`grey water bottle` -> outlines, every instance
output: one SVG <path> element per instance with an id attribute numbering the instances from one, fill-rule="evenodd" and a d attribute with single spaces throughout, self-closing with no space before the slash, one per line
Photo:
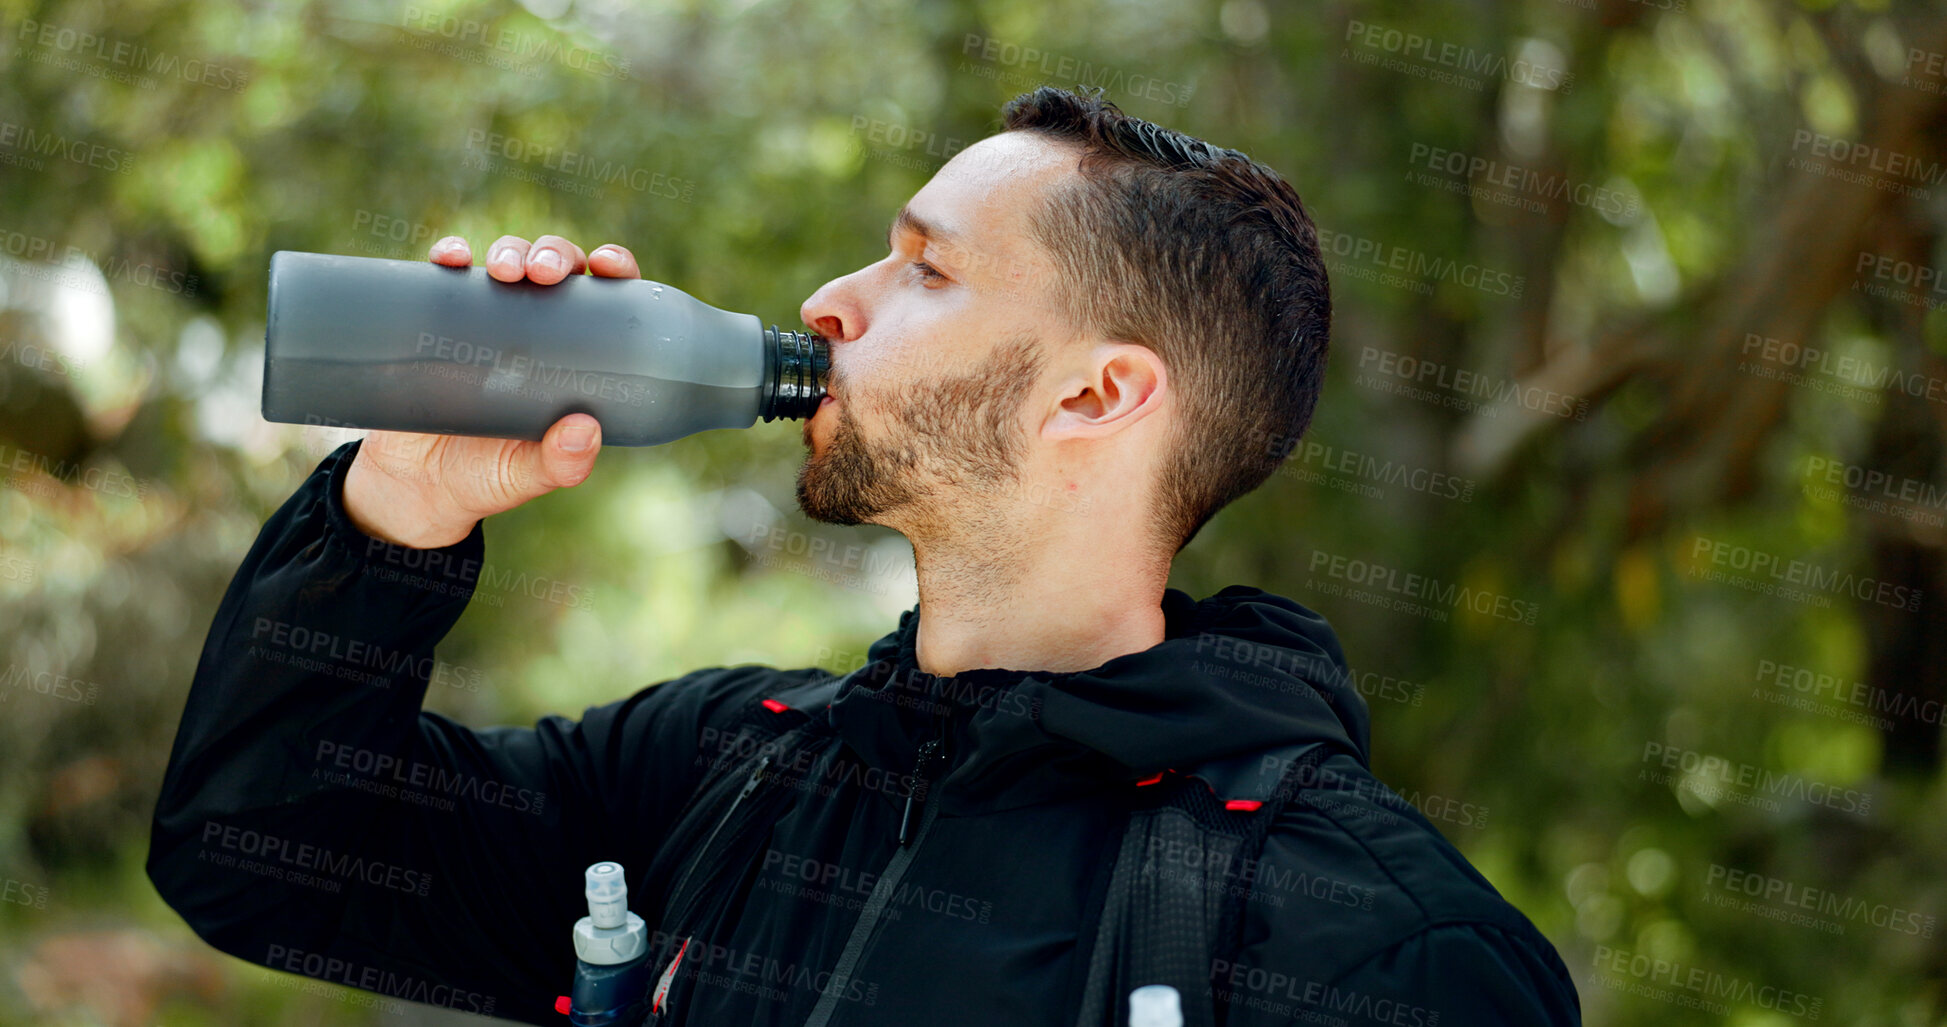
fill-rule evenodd
<path id="1" fill-rule="evenodd" d="M 553 286 L 493 281 L 483 267 L 455 268 L 424 262 L 280 251 L 270 261 L 262 413 L 268 421 L 539 441 L 553 422 L 571 412 L 586 412 L 600 421 L 604 445 L 654 445 L 715 428 L 747 428 L 762 420 L 811 417 L 824 395 L 830 355 L 825 340 L 814 334 L 763 326 L 754 315 L 719 310 L 665 284 L 576 274 Z"/>

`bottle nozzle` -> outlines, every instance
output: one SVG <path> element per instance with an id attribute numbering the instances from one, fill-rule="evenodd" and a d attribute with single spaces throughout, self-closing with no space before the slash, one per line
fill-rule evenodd
<path id="1" fill-rule="evenodd" d="M 783 330 L 772 324 L 764 333 L 770 375 L 762 415 L 765 422 L 783 418 L 803 419 L 813 416 L 825 394 L 830 362 L 829 345 L 824 338 L 814 333 Z"/>
<path id="2" fill-rule="evenodd" d="M 622 867 L 614 862 L 606 861 L 590 865 L 585 872 L 585 894 L 587 899 L 590 919 L 595 927 L 606 929 L 621 928 L 628 917 L 627 890 Z"/>

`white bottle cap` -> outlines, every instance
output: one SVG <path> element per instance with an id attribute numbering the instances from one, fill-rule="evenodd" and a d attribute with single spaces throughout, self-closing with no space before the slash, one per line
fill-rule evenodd
<path id="1" fill-rule="evenodd" d="M 1179 993 L 1174 987 L 1167 985 L 1146 985 L 1135 989 L 1131 992 L 1129 1002 L 1130 1010 L 1129 1027 L 1182 1027 L 1183 1023 Z"/>
<path id="2" fill-rule="evenodd" d="M 611 929 L 624 926 L 627 915 L 627 890 L 622 866 L 610 860 L 590 865 L 585 874 L 585 893 L 592 925 L 598 928 Z"/>

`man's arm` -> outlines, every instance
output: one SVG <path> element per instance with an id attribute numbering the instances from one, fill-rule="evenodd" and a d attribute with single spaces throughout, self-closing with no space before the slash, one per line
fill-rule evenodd
<path id="1" fill-rule="evenodd" d="M 575 963 L 568 929 L 585 911 L 581 873 L 589 863 L 612 858 L 638 874 L 654 853 L 628 843 L 671 821 L 701 775 L 694 758 L 700 731 L 778 684 L 778 671 L 751 666 L 700 671 L 586 712 L 580 723 L 550 715 L 531 728 L 471 729 L 420 708 L 434 667 L 433 647 L 457 621 L 478 578 L 485 545 L 481 527 L 453 546 L 416 550 L 365 537 L 344 513 L 340 490 L 358 444 L 336 450 L 265 525 L 220 604 L 192 684 L 156 808 L 147 870 L 159 893 L 211 945 L 250 962 L 415 1001 L 536 1023 L 559 1023 L 551 1001 L 570 986 Z"/>
<path id="2" fill-rule="evenodd" d="M 1321 777 L 1331 790 L 1301 794 L 1279 811 L 1253 872 L 1252 890 L 1245 900 L 1243 945 L 1233 964 L 1214 967 L 1232 1027 L 1267 1027 L 1335 1017 L 1349 1023 L 1431 1027 L 1483 1024 L 1543 1027 L 1580 1024 L 1579 1000 L 1570 974 L 1550 942 L 1407 802 L 1380 784 L 1349 756 L 1340 756 Z"/>
<path id="3" fill-rule="evenodd" d="M 1321 990 L 1321 997 L 1384 1008 L 1380 1003 L 1391 998 L 1392 1005 L 1382 1022 L 1434 1027 L 1438 1025 L 1493 1024 L 1514 1027 L 1566 1027 L 1581 1023 L 1578 997 L 1554 949 L 1539 950 L 1526 935 L 1476 923 L 1432 926 L 1373 957 Z"/>

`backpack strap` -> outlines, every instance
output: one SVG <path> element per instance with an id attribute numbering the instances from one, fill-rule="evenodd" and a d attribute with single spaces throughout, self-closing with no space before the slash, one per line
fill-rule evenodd
<path id="1" fill-rule="evenodd" d="M 1241 943 L 1245 903 L 1264 842 L 1278 813 L 1315 774 L 1316 765 L 1339 748 L 1329 741 L 1281 748 L 1208 763 L 1183 774 L 1165 773 L 1137 784 L 1165 786 L 1146 800 L 1134 800 L 1107 888 L 1076 1024 L 1080 1027 L 1120 1027 L 1128 1021 L 1128 992 L 1142 984 L 1168 984 L 1181 996 L 1185 1027 L 1221 1027 L 1228 1007 L 1217 1002 L 1212 982 L 1218 959 L 1233 962 Z"/>
<path id="2" fill-rule="evenodd" d="M 842 676 L 821 678 L 783 689 L 762 700 L 761 707 L 773 713 L 781 713 L 787 710 L 794 710 L 809 717 L 822 715 L 823 711 L 850 682 L 852 674 Z"/>

